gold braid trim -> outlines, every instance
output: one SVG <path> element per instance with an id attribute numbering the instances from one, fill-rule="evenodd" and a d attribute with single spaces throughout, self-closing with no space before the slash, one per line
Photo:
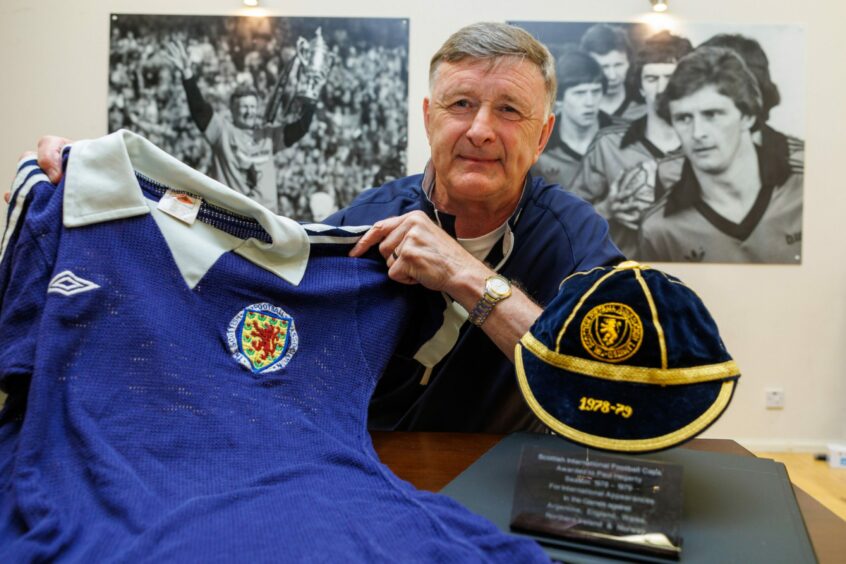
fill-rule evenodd
<path id="1" fill-rule="evenodd" d="M 566 320 L 559 333 L 556 342 L 556 350 L 560 350 L 560 343 L 569 325 L 584 303 L 596 290 L 601 283 L 614 274 L 618 273 L 618 270 L 611 270 L 596 281 L 590 289 L 584 293 Z"/>
<path id="2" fill-rule="evenodd" d="M 661 385 L 681 385 L 720 380 L 741 376 L 735 361 L 727 361 L 722 363 L 685 368 L 656 368 L 636 366 L 612 365 L 606 363 L 558 353 L 548 349 L 530 333 L 526 333 L 519 342 L 534 355 L 548 364 L 573 373 L 606 380 Z"/>
<path id="3" fill-rule="evenodd" d="M 661 359 L 661 368 L 665 370 L 668 366 L 666 343 L 665 334 L 659 320 L 656 306 L 652 295 L 646 283 L 639 270 L 635 270 L 635 276 L 641 287 L 648 302 L 652 317 L 654 326 L 658 337 Z"/>
<path id="4" fill-rule="evenodd" d="M 724 382 L 715 401 L 703 414 L 687 425 L 675 431 L 662 436 L 646 439 L 611 439 L 582 432 L 560 422 L 541 407 L 531 391 L 526 378 L 522 358 L 523 350 L 519 343 L 515 347 L 515 364 L 519 386 L 527 403 L 537 417 L 552 430 L 567 438 L 584 445 L 619 452 L 637 452 L 657 450 L 671 447 L 683 442 L 699 433 L 709 425 L 723 412 L 731 398 L 735 384 L 734 380 Z"/>

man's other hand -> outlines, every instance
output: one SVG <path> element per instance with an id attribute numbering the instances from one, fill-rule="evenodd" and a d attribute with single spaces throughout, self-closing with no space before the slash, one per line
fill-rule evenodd
<path id="1" fill-rule="evenodd" d="M 58 184 L 62 177 L 62 163 L 61 152 L 63 147 L 72 141 L 62 137 L 46 135 L 40 138 L 37 143 L 37 153 L 30 151 L 26 151 L 20 155 L 19 161 L 27 158 L 36 157 L 38 165 L 47 175 L 51 183 Z M 10 192 L 4 192 L 4 201 L 8 204 L 10 200 Z"/>
<path id="2" fill-rule="evenodd" d="M 494 273 L 488 266 L 477 260 L 458 243 L 419 210 L 404 215 L 379 221 L 359 241 L 349 255 L 360 256 L 376 244 L 387 263 L 389 277 L 395 281 L 411 284 L 418 283 L 431 290 L 446 292 L 470 313 L 483 294 L 486 278 Z M 496 306 L 482 326 L 483 330 L 509 360 L 513 361 L 515 345 L 523 334 L 527 332 L 541 312 L 541 308 L 516 286 L 512 290 L 512 296 Z"/>
<path id="3" fill-rule="evenodd" d="M 37 144 L 37 162 L 39 166 L 45 173 L 48 177 L 51 183 L 58 184 L 62 177 L 62 147 L 73 142 L 71 140 L 63 137 L 46 135 L 40 138 Z"/>

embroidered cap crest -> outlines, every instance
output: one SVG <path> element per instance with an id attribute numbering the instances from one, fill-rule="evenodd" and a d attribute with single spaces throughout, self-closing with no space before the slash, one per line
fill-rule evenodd
<path id="1" fill-rule="evenodd" d="M 594 358 L 608 362 L 621 362 L 629 358 L 636 353 L 640 346 L 643 338 L 643 326 L 639 317 L 631 307 L 621 303 L 611 302 L 599 305 L 591 309 L 582 321 L 580 329 L 581 341 L 584 348 Z"/>
<path id="2" fill-rule="evenodd" d="M 292 358 L 298 347 L 298 338 L 293 318 L 280 308 L 267 303 L 260 303 L 247 306 L 233 318 L 227 331 L 228 345 L 234 359 L 254 373 L 267 373 L 283 369 Z"/>

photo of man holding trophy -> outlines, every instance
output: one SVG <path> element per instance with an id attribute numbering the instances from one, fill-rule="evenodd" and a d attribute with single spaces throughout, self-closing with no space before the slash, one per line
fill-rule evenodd
<path id="1" fill-rule="evenodd" d="M 300 140 L 310 127 L 319 90 L 325 83 L 325 71 L 307 73 L 308 82 L 304 86 L 313 97 L 299 95 L 296 99 L 299 103 L 299 117 L 287 124 L 266 123 L 259 114 L 259 93 L 249 85 L 240 85 L 230 96 L 231 121 L 221 117 L 203 97 L 192 69 L 188 53 L 183 43 L 175 41 L 167 45 L 167 57 L 181 75 L 191 117 L 212 149 L 213 161 L 211 176 L 222 183 L 248 196 L 274 212 L 279 212 L 275 169 L 273 155 Z"/>
<path id="2" fill-rule="evenodd" d="M 181 160 L 282 215 L 304 220 L 320 220 L 352 200 L 362 188 L 383 182 L 385 177 L 405 175 L 408 25 L 406 20 L 376 20 L 357 18 L 292 18 L 142 15 L 113 15 L 110 46 L 109 131 L 125 128 L 143 134 Z"/>

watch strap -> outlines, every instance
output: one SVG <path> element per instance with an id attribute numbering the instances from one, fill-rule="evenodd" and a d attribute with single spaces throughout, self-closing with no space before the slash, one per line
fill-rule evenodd
<path id="1" fill-rule="evenodd" d="M 490 277 L 486 280 L 486 284 L 484 292 L 482 296 L 470 312 L 467 319 L 476 326 L 481 326 L 485 321 L 497 304 L 507 298 L 511 295 L 510 288 L 507 294 L 503 295 L 494 295 L 488 288 L 488 284 L 492 278 L 498 278 L 504 281 L 510 286 L 510 281 L 499 275 L 495 275 Z"/>
<path id="2" fill-rule="evenodd" d="M 468 320 L 476 326 L 481 326 L 490 314 L 497 302 L 490 299 L 489 294 L 485 293 L 479 301 L 475 305 L 468 316 Z"/>

